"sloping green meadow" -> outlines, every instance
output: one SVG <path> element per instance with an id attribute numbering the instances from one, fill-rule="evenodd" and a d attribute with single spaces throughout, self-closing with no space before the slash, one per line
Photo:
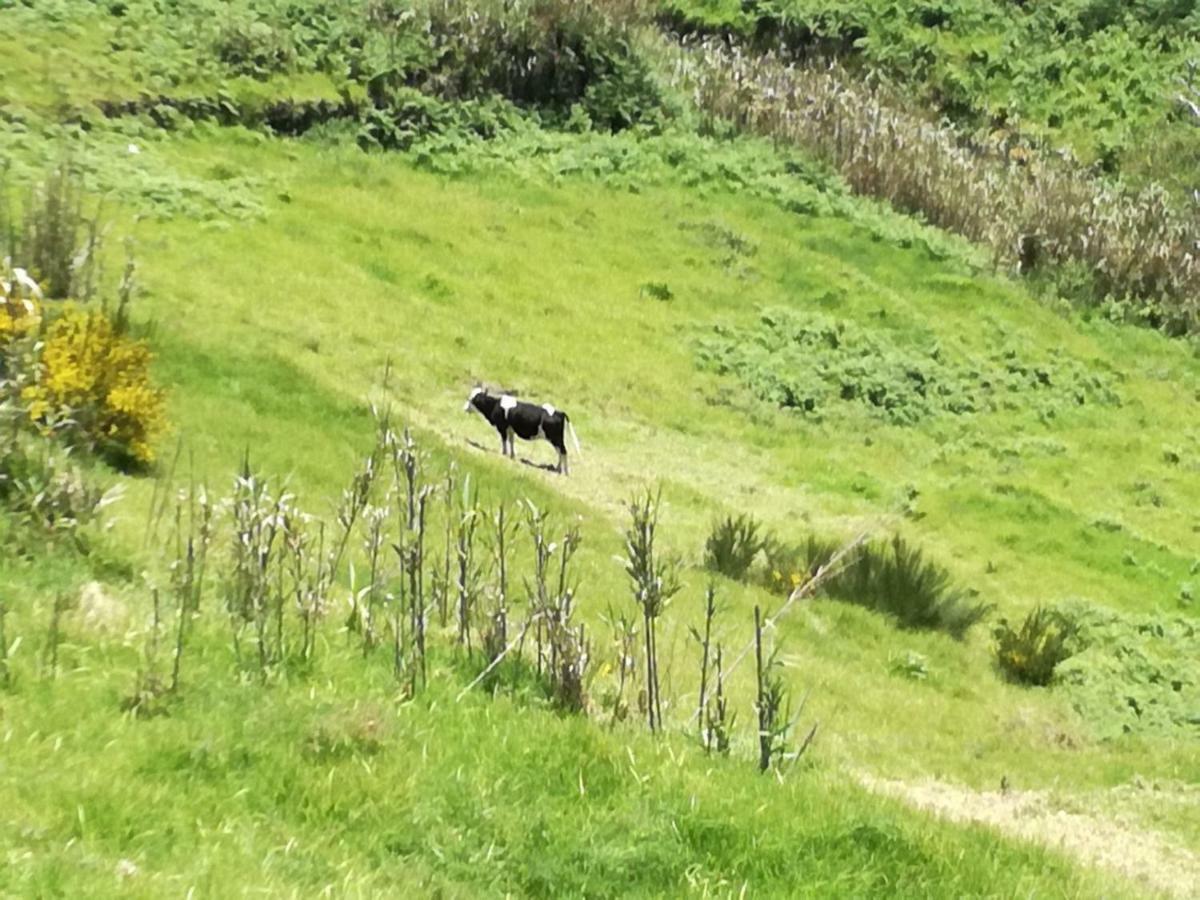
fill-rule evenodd
<path id="1" fill-rule="evenodd" d="M 182 457 L 175 469 L 223 492 L 246 448 L 261 471 L 286 479 L 310 510 L 326 512 L 372 437 L 367 402 L 390 403 L 441 464 L 452 458 L 473 473 L 485 502 L 528 495 L 560 515 L 582 517 L 580 613 L 605 647 L 601 613 L 631 603 L 617 563 L 623 499 L 648 483 L 664 485 L 663 540 L 687 561 L 697 563 L 710 520 L 721 511 L 750 511 L 787 536 L 899 527 L 1006 614 L 1072 595 L 1139 612 L 1174 610 L 1194 557 L 1198 447 L 1191 413 L 1197 364 L 1183 348 L 1147 334 L 1063 317 L 963 262 L 843 216 L 798 214 L 725 190 L 694 191 L 667 182 L 618 191 L 593 178 L 518 175 L 494 169 L 450 177 L 416 169 L 409 160 L 308 143 L 269 142 L 243 131 L 202 132 L 191 138 L 147 142 L 143 156 L 208 184 L 245 177 L 267 212 L 256 220 L 142 221 L 134 226 L 145 291 L 137 313 L 150 322 Z M 790 684 L 812 692 L 805 715 L 822 722 L 813 764 L 781 785 L 752 776 L 749 760 L 713 763 L 674 737 L 655 747 L 623 726 L 612 735 L 517 704 L 452 703 L 453 687 L 396 707 L 386 665 L 364 667 L 331 629 L 318 675 L 265 689 L 238 683 L 219 619 L 201 630 L 184 703 L 167 720 L 131 721 L 118 711 L 136 676 L 149 599 L 122 558 L 155 559 L 142 545 L 154 481 L 133 478 L 103 551 L 119 560 L 100 574 L 128 603 L 127 630 L 101 640 L 72 619 L 59 681 L 39 683 L 35 662 L 53 589 L 78 583 L 78 565 L 5 564 L 16 607 L 7 630 L 24 637 L 16 691 L 4 696 L 7 889 L 16 893 L 89 893 L 113 882 L 117 859 L 133 859 L 148 895 L 192 886 L 225 895 L 269 860 L 261 883 L 276 893 L 334 887 L 363 894 L 407 884 L 449 892 L 598 893 L 754 888 L 770 892 L 1091 893 L 1033 850 L 995 850 L 992 838 L 933 824 L 863 797 L 837 773 L 860 767 L 894 776 L 941 775 L 973 784 L 1105 788 L 1137 776 L 1194 782 L 1196 758 L 1187 736 L 1100 740 L 1060 696 L 1005 685 L 992 669 L 985 628 L 961 644 L 941 635 L 898 631 L 880 615 L 816 600 L 780 621 Z M 702 367 L 697 349 L 717 326 L 753 329 L 765 308 L 817 313 L 912 346 L 937 343 L 964 360 L 1010 345 L 1039 360 L 1057 353 L 1110 379 L 1120 404 L 1065 408 L 1046 418 L 1017 394 L 1010 409 L 891 425 L 861 406 L 833 403 L 817 419 L 773 408 L 734 378 Z M 461 408 L 476 379 L 567 407 L 585 445 L 569 479 L 502 459 L 489 428 Z M 694 568 L 664 620 L 665 675 L 673 728 L 686 729 L 699 659 L 684 627 L 700 623 L 703 573 Z M 718 631 L 730 648 L 749 640 L 751 605 L 777 603 L 759 590 L 723 583 Z M 305 750 L 327 715 L 353 734 L 335 764 Z M 588 766 L 614 773 L 605 807 L 588 802 Z M 925 657 L 928 677 L 909 681 L 894 664 L 910 651 Z M 748 671 L 732 685 L 742 724 L 750 719 Z M 552 784 L 580 775 L 584 797 L 565 803 Z M 543 829 L 529 831 L 523 805 L 535 784 Z M 485 827 L 489 789 L 505 824 Z M 551 462 L 546 445 L 525 445 L 526 459 Z M 1194 832 L 1184 815 L 1170 826 L 1183 838 Z M 741 723 L 737 753 L 749 753 L 751 736 Z M 645 285 L 667 285 L 671 299 L 657 299 Z M 558 759 L 572 745 L 580 772 Z"/>
<path id="2" fill-rule="evenodd" d="M 1036 847 L 942 822 L 861 791 L 854 774 L 1050 789 L 1078 806 L 1111 810 L 1200 849 L 1200 808 L 1181 791 L 1169 817 L 1155 798 L 1200 778 L 1195 732 L 1186 724 L 1147 733 L 1085 718 L 1062 691 L 1010 686 L 994 670 L 986 625 L 959 642 L 943 634 L 900 630 L 884 616 L 822 598 L 793 607 L 770 637 L 782 643 L 787 681 L 820 731 L 803 762 L 780 780 L 755 773 L 749 665 L 730 680 L 737 716 L 733 758 L 706 757 L 693 740 L 699 654 L 687 628 L 702 624 L 703 542 L 716 515 L 751 512 L 785 540 L 899 531 L 1010 620 L 1036 605 L 1075 598 L 1138 616 L 1191 622 L 1200 546 L 1200 364 L 1186 344 L 1057 309 L 994 275 L 970 248 L 846 195 L 832 178 L 763 144 L 693 137 L 515 132 L 494 142 L 422 143 L 407 154 L 364 154 L 329 128 L 297 142 L 185 122 L 173 136 L 131 118 L 70 137 L 30 116 L 0 128 L 0 143 L 23 177 L 70 145 L 93 186 L 110 191 L 114 235 L 134 235 L 142 289 L 133 313 L 153 343 L 174 429 L 151 476 L 119 477 L 126 493 L 89 556 L 0 557 L 13 682 L 0 696 L 0 893 L 25 896 L 394 894 L 571 896 L 648 895 L 1124 896 L 1138 891 Z M 592 718 L 558 715 L 531 689 L 459 695 L 476 672 L 438 632 L 429 691 L 404 700 L 385 652 L 366 657 L 343 625 L 348 585 L 340 584 L 312 666 L 260 680 L 237 671 L 217 589 L 207 596 L 168 715 L 140 719 L 121 711 L 146 664 L 151 581 L 164 585 L 162 496 L 194 480 L 224 495 L 245 453 L 274 486 L 286 483 L 307 510 L 326 517 L 373 438 L 372 404 L 413 428 L 435 474 L 454 460 L 488 504 L 525 497 L 582 528 L 577 608 L 593 639 Z M 683 589 L 663 615 L 661 647 L 668 734 L 652 741 L 636 718 L 610 726 L 602 706 L 614 685 L 609 610 L 635 611 L 619 561 L 626 499 L 655 484 L 663 488 L 662 543 L 684 561 Z M 546 443 L 518 447 L 527 464 L 502 459 L 494 432 L 461 405 L 477 380 L 567 409 L 584 445 L 568 479 L 541 469 L 554 455 Z M 751 639 L 754 605 L 775 609 L 781 600 L 756 587 L 719 580 L 718 636 L 732 656 Z M 108 616 L 66 615 L 54 678 L 49 677 L 47 630 L 54 596 L 96 578 L 114 600 Z M 12 94 L 34 106 L 54 101 L 25 63 Z M 911 390 L 913 366 L 951 392 L 926 409 Z M 819 329 L 825 345 L 772 332 L 766 320 Z M 779 407 L 786 397 L 820 396 L 811 411 Z M 816 384 L 804 369 L 811 357 L 831 377 Z M 709 352 L 715 339 L 730 344 L 724 364 Z M 970 410 L 955 401 L 954 390 L 974 392 Z M 1181 705 L 1197 690 L 1184 672 Z"/>

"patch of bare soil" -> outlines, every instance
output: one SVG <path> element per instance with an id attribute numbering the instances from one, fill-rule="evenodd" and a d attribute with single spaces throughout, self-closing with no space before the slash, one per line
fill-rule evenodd
<path id="1" fill-rule="evenodd" d="M 1200 856 L 1167 840 L 1163 835 L 1101 815 L 1068 811 L 1056 806 L 1047 793 L 1036 791 L 979 791 L 936 780 L 913 783 L 884 779 L 859 772 L 858 781 L 873 792 L 890 795 L 954 821 L 984 824 L 1022 839 L 1033 841 L 1074 856 L 1086 863 L 1122 875 L 1145 889 L 1174 897 L 1200 897 Z"/>

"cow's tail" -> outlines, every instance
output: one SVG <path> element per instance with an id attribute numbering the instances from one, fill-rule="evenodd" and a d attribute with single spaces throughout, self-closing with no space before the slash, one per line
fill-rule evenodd
<path id="1" fill-rule="evenodd" d="M 574 428 L 570 421 L 569 416 L 564 415 L 567 427 L 570 432 L 571 436 L 577 455 L 582 458 L 581 448 Z"/>

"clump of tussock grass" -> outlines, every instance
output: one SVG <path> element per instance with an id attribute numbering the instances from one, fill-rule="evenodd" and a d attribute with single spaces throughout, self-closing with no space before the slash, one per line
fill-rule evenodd
<path id="1" fill-rule="evenodd" d="M 994 262 L 1024 274 L 1045 270 L 1048 265 L 1068 277 L 1082 280 L 1082 300 L 1089 303 L 1109 302 L 1110 310 L 1176 335 L 1200 331 L 1200 262 L 1191 251 L 1195 230 L 1194 212 L 1173 201 L 1167 189 L 1153 183 L 1132 189 L 1086 174 L 1078 165 L 1036 148 L 1010 146 L 1008 136 L 991 141 L 969 139 L 952 127 L 915 112 L 888 88 L 867 85 L 838 65 L 792 64 L 774 53 L 755 54 L 717 40 L 703 40 L 682 57 L 674 75 L 678 84 L 689 86 L 703 114 L 731 122 L 738 128 L 801 146 L 838 170 L 856 192 L 885 200 L 900 211 L 919 213 L 930 223 L 992 248 Z"/>
<path id="2" fill-rule="evenodd" d="M 1078 623 L 1061 610 L 1038 606 L 1032 610 L 1016 629 L 1005 619 L 1000 620 L 993 631 L 995 641 L 994 654 L 997 665 L 1006 678 L 1017 683 L 1044 687 L 1052 682 L 1057 666 L 1073 655 L 1072 643 L 1079 631 Z"/>
<path id="3" fill-rule="evenodd" d="M 762 550 L 766 549 L 767 543 L 759 522 L 746 513 L 735 516 L 728 515 L 716 521 L 712 526 L 705 545 L 704 564 L 710 570 L 736 580 L 743 579 Z"/>
<path id="4" fill-rule="evenodd" d="M 957 639 L 963 639 L 968 631 L 986 617 L 992 608 L 989 604 L 972 602 L 970 590 L 956 586 L 948 570 L 898 534 L 888 539 L 865 542 L 840 566 L 838 571 L 822 581 L 819 593 L 841 601 L 854 603 L 892 616 L 901 628 L 944 631 Z M 792 592 L 802 586 L 839 554 L 839 541 L 810 533 L 798 544 L 790 545 L 771 538 L 766 555 L 766 571 L 759 576 L 765 586 Z"/>
<path id="5" fill-rule="evenodd" d="M 889 541 L 871 543 L 864 546 L 854 563 L 828 585 L 828 591 L 833 596 L 889 614 L 904 628 L 942 631 L 961 641 L 969 630 L 985 618 L 992 608 L 989 604 L 972 602 L 968 591 L 955 586 L 949 572 L 899 535 L 894 535 Z"/>

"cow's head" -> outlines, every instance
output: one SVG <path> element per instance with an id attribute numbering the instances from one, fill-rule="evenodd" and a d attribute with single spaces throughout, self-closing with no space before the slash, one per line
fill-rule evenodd
<path id="1" fill-rule="evenodd" d="M 487 392 L 486 388 L 477 385 L 470 393 L 464 406 L 464 412 L 470 412 L 477 398 L 481 396 L 486 396 Z"/>

